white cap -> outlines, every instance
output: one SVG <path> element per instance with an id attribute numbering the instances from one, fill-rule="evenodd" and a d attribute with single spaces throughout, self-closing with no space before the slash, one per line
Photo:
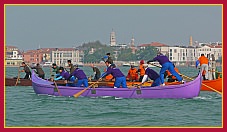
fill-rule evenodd
<path id="1" fill-rule="evenodd" d="M 148 64 L 143 64 L 143 67 L 148 67 Z"/>

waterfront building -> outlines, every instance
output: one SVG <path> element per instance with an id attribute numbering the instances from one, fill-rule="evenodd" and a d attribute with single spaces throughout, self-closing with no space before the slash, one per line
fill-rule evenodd
<path id="1" fill-rule="evenodd" d="M 177 65 L 191 65 L 191 66 L 195 65 L 195 61 L 203 54 L 209 58 L 212 54 L 213 54 L 216 60 L 220 60 L 222 56 L 222 45 L 220 45 L 220 42 L 215 45 L 213 43 L 211 44 L 207 44 L 207 43 L 201 46 L 193 46 L 191 42 L 192 40 L 192 38 L 190 38 L 190 41 L 189 46 L 170 46 L 156 42 L 153 42 L 149 44 L 141 44 L 138 46 L 140 49 L 144 49 L 149 46 L 154 46 L 159 51 L 163 54 L 169 57 L 170 61 L 174 62 Z"/>
<path id="2" fill-rule="evenodd" d="M 54 64 L 55 63 L 60 66 L 66 66 L 68 65 L 67 61 L 70 60 L 71 60 L 72 64 L 81 64 L 81 61 L 83 61 L 83 52 L 78 50 L 74 48 L 57 48 L 51 52 L 51 60 Z"/>
<path id="3" fill-rule="evenodd" d="M 5 53 L 5 65 L 8 66 L 15 66 L 20 65 L 23 61 L 23 57 L 21 51 L 15 46 L 6 46 Z"/>

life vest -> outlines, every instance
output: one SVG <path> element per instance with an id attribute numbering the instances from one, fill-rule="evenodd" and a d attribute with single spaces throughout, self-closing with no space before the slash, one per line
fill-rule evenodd
<path id="1" fill-rule="evenodd" d="M 126 78 L 128 79 L 137 80 L 138 78 L 138 76 L 137 69 L 135 68 L 132 69 L 131 67 L 128 72 L 128 74 Z"/>
<path id="2" fill-rule="evenodd" d="M 105 77 L 105 81 L 111 81 L 112 78 L 113 80 L 113 76 L 110 74 Z M 106 68 L 104 68 L 104 72 L 106 72 Z"/>
<path id="3" fill-rule="evenodd" d="M 169 75 L 172 79 L 176 79 L 176 77 L 171 74 L 168 70 L 166 70 L 167 74 L 168 77 Z M 178 73 L 180 73 L 178 68 L 175 67 L 174 70 Z"/>
<path id="4" fill-rule="evenodd" d="M 140 72 L 140 76 L 144 76 L 145 74 L 145 69 L 143 68 L 143 64 L 139 66 Z"/>

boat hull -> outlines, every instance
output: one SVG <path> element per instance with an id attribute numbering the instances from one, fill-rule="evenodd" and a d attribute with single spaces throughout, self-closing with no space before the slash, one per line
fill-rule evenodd
<path id="1" fill-rule="evenodd" d="M 12 78 L 5 78 L 5 86 L 16 86 L 14 85 L 19 86 L 31 86 L 32 85 L 32 81 L 28 79 L 24 79 L 20 78 L 18 81 L 18 83 L 17 80 L 18 79 Z M 16 81 L 17 83 L 16 85 Z"/>
<path id="2" fill-rule="evenodd" d="M 212 88 L 220 92 L 222 92 L 222 78 L 217 78 L 219 79 L 211 80 L 203 80 L 202 83 L 205 84 L 205 85 L 202 85 L 201 88 L 202 91 L 213 91 L 213 90 L 207 87 L 206 86 L 206 85 Z"/>
<path id="3" fill-rule="evenodd" d="M 192 81 L 185 84 L 173 85 L 165 86 L 149 87 L 135 88 L 113 88 L 105 86 L 96 88 L 88 88 L 85 92 L 81 94 L 81 96 L 88 97 L 112 96 L 116 97 L 127 98 L 192 98 L 198 96 L 200 91 L 201 83 L 201 76 L 199 75 L 196 79 Z M 38 77 L 33 73 L 32 76 L 32 85 L 35 93 L 38 94 L 42 94 L 58 96 L 72 96 L 77 93 L 84 89 L 84 87 L 76 87 L 58 86 L 56 87 L 52 82 L 45 80 L 42 79 Z"/>
<path id="4" fill-rule="evenodd" d="M 20 78 L 17 84 L 18 85 L 15 85 L 17 80 L 16 78 L 5 78 L 5 86 L 32 86 L 32 80 Z M 55 82 L 58 84 L 65 85 L 64 80 L 59 80 Z M 48 80 L 50 80 L 49 78 Z"/>

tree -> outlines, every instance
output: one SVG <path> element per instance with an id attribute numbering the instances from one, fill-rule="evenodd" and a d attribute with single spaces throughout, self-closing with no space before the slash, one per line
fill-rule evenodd
<path id="1" fill-rule="evenodd" d="M 140 50 L 136 52 L 137 56 L 137 60 L 149 60 L 153 58 L 157 55 L 158 51 L 157 48 L 156 48 L 152 46 L 148 46 L 150 47 L 146 47 L 145 49 Z"/>

